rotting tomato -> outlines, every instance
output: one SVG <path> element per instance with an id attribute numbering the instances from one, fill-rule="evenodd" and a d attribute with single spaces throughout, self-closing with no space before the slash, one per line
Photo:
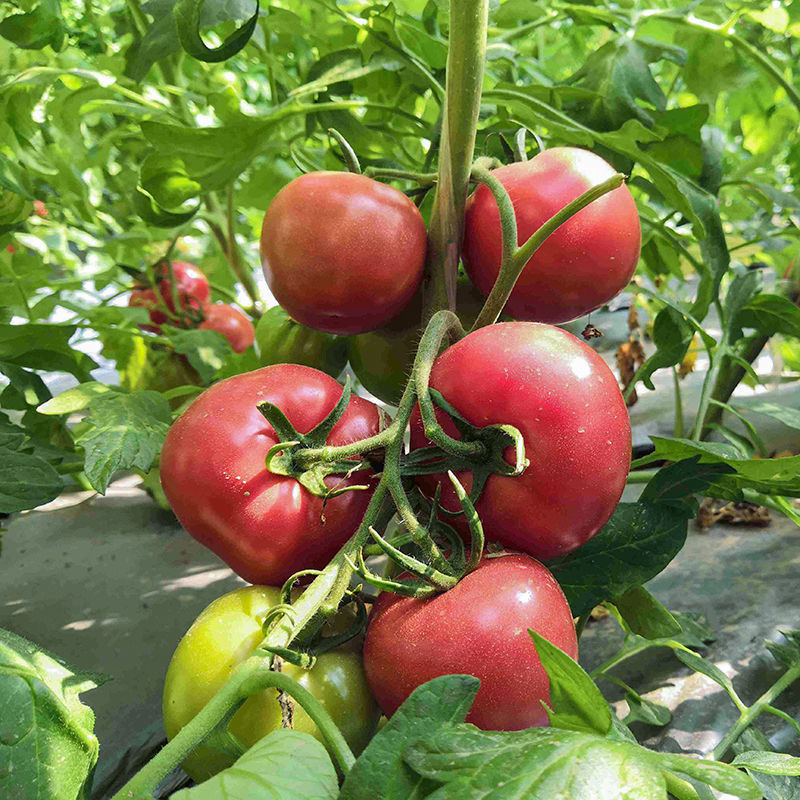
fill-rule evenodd
<path id="1" fill-rule="evenodd" d="M 401 314 L 381 329 L 351 337 L 348 342 L 348 357 L 354 373 L 366 390 L 384 402 L 397 405 L 410 375 L 421 335 L 422 299 L 419 293 Z M 481 309 L 484 300 L 467 278 L 459 278 L 457 286 L 456 311 L 466 329 L 470 329 Z"/>
<path id="2" fill-rule="evenodd" d="M 490 475 L 475 506 L 483 523 L 486 539 L 544 560 L 570 553 L 596 534 L 611 516 L 625 486 L 631 458 L 631 429 L 627 410 L 615 377 L 600 355 L 577 338 L 555 326 L 528 322 L 508 322 L 478 329 L 447 349 L 433 364 L 430 383 L 468 422 L 479 427 L 509 423 L 521 432 L 530 464 L 519 477 Z M 430 496 L 441 482 L 443 507 L 454 512 L 461 508 L 447 475 L 418 475 L 417 482 Z M 411 448 L 428 445 L 418 408 L 413 411 L 411 423 Z M 459 433 L 448 415 L 437 408 L 437 417 L 447 433 L 459 439 Z M 457 475 L 467 491 L 471 490 L 472 474 L 462 472 Z"/>
<path id="3" fill-rule="evenodd" d="M 179 644 L 172 658 L 166 677 L 163 700 L 164 725 L 168 738 L 172 739 L 207 703 L 226 682 L 238 665 L 249 657 L 263 638 L 262 624 L 268 610 L 279 602 L 280 590 L 270 586 L 251 586 L 238 589 L 215 600 L 197 618 Z M 362 663 L 361 642 L 358 638 L 319 656 L 312 669 L 307 670 L 285 662 L 281 670 L 298 682 L 320 702 L 339 728 L 353 751 L 357 754 L 366 746 L 378 721 L 378 709 L 367 682 Z M 282 715 L 275 689 L 266 689 L 249 697 L 233 716 L 227 728 L 246 746 L 250 747 L 273 730 L 281 727 Z M 197 781 L 205 780 L 233 763 L 233 758 L 210 748 L 201 746 L 187 756 L 182 765 L 186 772 Z M 293 729 L 321 737 L 314 723 L 299 704 L 294 704 Z"/>
<path id="4" fill-rule="evenodd" d="M 282 189 L 271 203 L 264 218 L 261 236 L 261 261 L 268 285 L 277 300 L 295 320 L 310 327 L 331 333 L 356 334 L 379 328 L 399 314 L 412 298 L 421 280 L 426 251 L 426 228 L 420 212 L 411 200 L 398 190 L 361 175 L 344 172 L 314 172 L 300 176 Z"/>
<path id="5" fill-rule="evenodd" d="M 241 311 L 225 303 L 204 304 L 203 309 L 204 320 L 198 325 L 199 329 L 215 330 L 224 336 L 235 353 L 241 353 L 248 349 L 254 342 L 254 328 L 250 320 Z"/>
<path id="6" fill-rule="evenodd" d="M 596 200 L 562 225 L 545 241 L 528 261 L 517 281 L 504 309 L 515 319 L 553 323 L 562 323 L 579 317 L 607 303 L 627 285 L 637 266 L 641 242 L 641 229 L 636 205 L 628 188 L 623 185 Z M 611 177 L 616 170 L 596 154 L 579 148 L 559 147 L 544 151 L 529 161 L 510 164 L 494 170 L 492 174 L 502 183 L 512 200 L 517 220 L 519 245 L 523 243 L 546 221 L 586 191 Z M 482 184 L 467 200 L 463 260 L 470 278 L 484 295 L 488 295 L 499 273 L 502 255 L 502 239 L 499 213 L 493 194 Z"/>
<path id="7" fill-rule="evenodd" d="M 532 629 L 576 659 L 578 647 L 572 615 L 564 594 L 552 574 L 539 562 L 522 554 L 504 553 L 484 557 L 477 568 L 448 591 L 430 598 L 409 598 L 385 592 L 378 597 L 371 613 L 364 646 L 364 666 L 371 687 L 383 712 L 390 717 L 416 687 L 436 677 L 451 674 L 470 674 L 480 679 L 481 685 L 466 721 L 488 730 L 516 730 L 547 724 L 547 716 L 540 701 L 549 701 L 549 681 L 528 631 Z"/>
<path id="8" fill-rule="evenodd" d="M 309 328 L 293 320 L 281 306 L 275 306 L 267 311 L 257 323 L 255 335 L 261 364 L 265 366 L 283 363 L 299 364 L 319 369 L 335 378 L 341 374 L 347 363 L 347 339 L 342 337 Z"/>
<path id="9" fill-rule="evenodd" d="M 178 519 L 192 536 L 212 550 L 245 580 L 256 584 L 279 585 L 300 569 L 323 567 L 358 527 L 371 495 L 371 489 L 355 489 L 324 501 L 304 488 L 295 478 L 270 472 L 264 463 L 267 452 L 279 439 L 256 405 L 267 401 L 279 407 L 300 434 L 309 432 L 331 412 L 341 397 L 343 387 L 327 374 L 300 365 L 275 365 L 225 379 L 203 392 L 170 428 L 161 455 L 162 486 Z M 331 445 L 342 445 L 374 435 L 380 427 L 380 411 L 373 403 L 354 395 L 326 441 Z M 369 485 L 373 474 L 362 469 L 347 478 L 334 474 L 325 479 L 328 486 Z"/>

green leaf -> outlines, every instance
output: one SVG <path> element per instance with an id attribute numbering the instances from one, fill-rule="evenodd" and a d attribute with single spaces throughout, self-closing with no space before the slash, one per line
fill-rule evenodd
<path id="1" fill-rule="evenodd" d="M 741 327 L 752 328 L 767 336 L 772 336 L 777 333 L 800 338 L 800 309 L 786 296 L 764 293 L 752 299 L 738 314 L 736 321 Z"/>
<path id="2" fill-rule="evenodd" d="M 239 758 L 234 765 L 195 787 L 176 792 L 171 797 L 175 800 L 287 800 L 302 798 L 309 800 L 332 800 L 338 796 L 338 781 L 335 769 L 323 744 L 309 734 L 289 729 L 278 729 L 261 739 Z"/>
<path id="3" fill-rule="evenodd" d="M 655 753 L 628 741 L 614 741 L 592 734 L 548 728 L 539 728 L 510 732 L 485 732 L 468 725 L 448 725 L 405 750 L 405 760 L 421 775 L 443 785 L 429 796 L 431 800 L 462 800 L 468 798 L 490 797 L 494 800 L 633 800 L 667 800 L 664 769 L 680 771 L 714 787 L 748 800 L 758 800 L 761 796 L 752 780 L 744 773 L 729 765 L 677 755 Z"/>
<path id="4" fill-rule="evenodd" d="M 68 389 L 57 396 L 40 405 L 37 409 L 39 413 L 47 415 L 59 415 L 72 413 L 84 409 L 95 397 L 117 391 L 114 387 L 92 381 Z"/>
<path id="5" fill-rule="evenodd" d="M 551 726 L 555 728 L 596 733 L 604 736 L 610 731 L 612 720 L 612 713 L 606 701 L 595 684 L 586 672 L 569 656 L 535 631 L 529 630 L 539 657 L 550 681 L 550 706 L 547 710 Z"/>
<path id="6" fill-rule="evenodd" d="M 800 776 L 800 758 L 794 757 L 787 754 L 764 751 L 746 751 L 736 756 L 732 763 L 734 766 L 745 767 L 760 772 L 773 775 Z"/>
<path id="7" fill-rule="evenodd" d="M 640 496 L 639 502 L 658 503 L 669 505 L 690 517 L 696 515 L 698 508 L 693 496 L 703 493 L 723 476 L 735 473 L 734 468 L 724 463 L 700 463 L 700 456 L 696 455 L 661 468 L 648 483 Z"/>
<path id="8" fill-rule="evenodd" d="M 631 587 L 645 583 L 664 569 L 683 547 L 687 533 L 687 515 L 664 504 L 644 503 L 621 503 L 601 531 L 575 552 L 548 564 L 565 592 L 574 615 L 584 614 L 602 601 L 624 593 Z"/>
<path id="9" fill-rule="evenodd" d="M 735 693 L 731 679 L 715 665 L 706 659 L 694 653 L 688 652 L 684 650 L 676 649 L 674 652 L 677 658 L 693 670 L 709 678 L 727 691 L 732 697 Z"/>
<path id="10" fill-rule="evenodd" d="M 61 660 L 16 634 L 0 629 L 0 696 L 3 700 L 3 710 L 0 725 L 0 796 L 16 800 L 76 800 L 76 796 L 88 798 L 90 778 L 98 757 L 98 742 L 93 733 L 94 716 L 91 710 L 79 700 L 79 695 L 101 684 L 106 679 L 102 676 L 75 670 Z"/>
<path id="11" fill-rule="evenodd" d="M 80 380 L 90 380 L 89 371 L 97 367 L 96 363 L 88 356 L 70 347 L 69 341 L 75 333 L 75 327 L 51 324 L 28 324 L 21 325 L 0 324 L 0 360 L 19 367 L 48 371 L 68 371 Z"/>
<path id="12" fill-rule="evenodd" d="M 0 513 L 12 513 L 38 507 L 56 498 L 62 490 L 63 485 L 60 477 L 54 468 L 43 459 L 32 453 L 22 452 L 0 446 Z"/>
<path id="13" fill-rule="evenodd" d="M 687 352 L 694 335 L 694 330 L 691 324 L 677 311 L 671 307 L 665 307 L 654 318 L 652 337 L 657 350 L 647 359 L 638 376 L 649 390 L 655 390 L 651 377 L 657 370 L 680 364 Z"/>
<path id="14" fill-rule="evenodd" d="M 765 642 L 767 648 L 777 661 L 787 668 L 794 668 L 800 665 L 800 631 L 796 630 L 782 630 L 781 634 L 787 642 L 783 643 L 770 641 Z"/>
<path id="15" fill-rule="evenodd" d="M 134 468 L 147 472 L 158 455 L 172 420 L 168 402 L 159 392 L 147 390 L 128 394 L 116 393 L 97 396 L 90 401 L 84 429 L 76 439 L 76 443 L 85 449 L 85 473 L 93 487 L 100 493 L 105 493 L 110 479 L 117 470 Z"/>
<path id="16" fill-rule="evenodd" d="M 626 691 L 625 698 L 628 704 L 629 710 L 628 716 L 625 719 L 625 723 L 640 722 L 650 725 L 657 726 L 665 726 L 671 721 L 672 717 L 670 710 L 667 707 L 647 699 L 632 691 Z"/>
<path id="17" fill-rule="evenodd" d="M 141 167 L 140 176 L 140 183 L 145 192 L 151 196 L 156 204 L 165 209 L 181 213 L 186 202 L 195 197 L 201 192 L 201 185 L 190 178 L 183 162 L 179 157 L 154 152 L 147 156 Z"/>
<path id="18" fill-rule="evenodd" d="M 59 0 L 42 0 L 35 8 L 27 13 L 15 14 L 7 17 L 0 22 L 0 36 L 10 41 L 20 48 L 38 50 L 48 45 L 57 51 L 61 49 L 65 36 L 65 28 Z"/>
<path id="19" fill-rule="evenodd" d="M 162 333 L 169 338 L 177 353 L 186 355 L 191 365 L 199 374 L 204 383 L 210 382 L 223 366 L 232 353 L 230 346 L 226 339 L 217 331 L 194 329 L 180 329 L 165 325 Z"/>
<path id="20" fill-rule="evenodd" d="M 425 797 L 430 785 L 413 772 L 404 762 L 402 757 L 409 745 L 450 723 L 464 721 L 479 687 L 479 680 L 466 674 L 436 678 L 418 687 L 392 716 L 359 757 L 344 781 L 339 800 L 406 800 L 410 797 Z"/>
<path id="21" fill-rule="evenodd" d="M 177 0 L 172 11 L 181 45 L 188 54 L 201 61 L 212 63 L 225 61 L 243 49 L 249 41 L 257 25 L 259 13 L 259 0 L 256 0 L 255 10 L 250 18 L 239 28 L 229 35 L 219 47 L 209 48 L 200 36 L 201 12 L 207 0 Z"/>
<path id="22" fill-rule="evenodd" d="M 681 625 L 669 611 L 665 608 L 642 586 L 633 586 L 621 595 L 614 597 L 612 601 L 631 631 L 647 639 L 653 639 L 671 637 L 681 632 Z"/>

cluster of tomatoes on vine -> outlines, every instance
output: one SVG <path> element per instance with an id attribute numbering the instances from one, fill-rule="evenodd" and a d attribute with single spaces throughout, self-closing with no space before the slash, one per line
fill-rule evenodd
<path id="1" fill-rule="evenodd" d="M 140 326 L 144 330 L 159 334 L 165 324 L 181 328 L 193 328 L 216 331 L 224 336 L 235 353 L 242 353 L 254 343 L 254 327 L 247 316 L 231 305 L 219 302 L 212 303 L 209 282 L 204 273 L 195 265 L 180 261 L 161 261 L 144 276 L 129 295 L 129 306 L 146 308 L 151 323 Z"/>
<path id="2" fill-rule="evenodd" d="M 621 497 L 630 464 L 631 433 L 627 410 L 613 372 L 593 349 L 556 325 L 585 315 L 623 290 L 637 267 L 641 240 L 637 208 L 626 185 L 617 185 L 561 225 L 529 258 L 504 307 L 513 320 L 479 327 L 457 339 L 431 362 L 410 415 L 410 449 L 401 456 L 402 485 L 391 497 L 411 495 L 414 513 L 424 509 L 431 517 L 422 527 L 444 539 L 426 550 L 409 534 L 419 525 L 402 502 L 391 545 L 377 531 L 397 509 L 382 507 L 369 530 L 380 552 L 396 553 L 412 574 L 385 573 L 366 627 L 362 667 L 359 648 L 320 654 L 312 671 L 292 667 L 320 697 L 355 749 L 365 746 L 364 728 L 376 707 L 389 717 L 417 686 L 439 675 L 468 672 L 482 683 L 468 720 L 482 728 L 514 730 L 547 723 L 548 680 L 527 630 L 535 630 L 575 658 L 578 646 L 572 615 L 558 582 L 542 562 L 569 554 L 595 535 L 609 519 Z M 170 738 L 201 709 L 236 662 L 251 654 L 261 640 L 262 623 L 288 596 L 275 587 L 321 570 L 362 526 L 381 477 L 368 459 L 325 464 L 325 454 L 379 437 L 386 424 L 381 409 L 316 369 L 283 363 L 224 380 L 201 394 L 170 429 L 161 457 L 162 484 L 183 527 L 253 586 L 219 599 L 203 613 L 175 653 L 165 691 L 165 724 Z M 302 174 L 280 191 L 265 214 L 261 239 L 262 267 L 272 293 L 292 318 L 320 332 L 359 336 L 391 324 L 419 304 L 428 237 L 422 214 L 405 193 L 365 175 L 343 171 Z M 496 195 L 498 180 L 513 203 L 518 246 L 578 197 L 616 174 L 597 154 L 574 148 L 553 148 L 533 158 L 491 170 L 494 188 L 482 180 L 467 201 L 462 260 L 472 286 L 487 297 L 508 258 Z M 480 454 L 486 432 L 513 429 L 526 458 L 519 470 L 483 470 L 479 455 L 471 461 L 436 454 L 435 442 L 464 443 Z M 281 723 L 274 692 L 251 697 L 233 717 L 230 728 L 247 746 Z M 207 749 L 193 754 L 185 766 L 201 779 L 224 766 L 225 757 Z M 348 661 L 340 688 L 322 663 L 337 655 Z M 435 399 L 435 419 L 426 418 L 422 399 Z M 197 665 L 216 660 L 227 667 L 214 673 Z M 360 565 L 376 550 L 359 549 Z M 499 455 L 513 463 L 513 446 Z"/>

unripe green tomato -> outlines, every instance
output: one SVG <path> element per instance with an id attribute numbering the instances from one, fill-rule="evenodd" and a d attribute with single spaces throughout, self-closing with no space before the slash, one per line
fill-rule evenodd
<path id="1" fill-rule="evenodd" d="M 224 595 L 210 604 L 195 621 L 177 647 L 167 671 L 163 700 L 164 727 L 170 740 L 192 719 L 223 686 L 240 663 L 250 657 L 263 639 L 261 626 L 267 611 L 279 602 L 280 590 L 274 587 L 246 586 Z M 379 711 L 367 683 L 362 664 L 361 641 L 360 637 L 332 651 L 319 656 L 313 668 L 306 670 L 284 662 L 282 671 L 299 683 L 319 701 L 334 721 L 355 754 L 362 752 L 374 732 L 379 716 Z M 282 725 L 282 714 L 275 688 L 268 688 L 249 697 L 233 716 L 228 728 L 247 748 Z M 181 766 L 197 782 L 207 779 L 233 763 L 231 756 L 201 746 L 188 755 Z M 323 740 L 316 726 L 299 704 L 294 703 L 293 728 Z"/>
<path id="2" fill-rule="evenodd" d="M 256 329 L 256 341 L 262 366 L 268 366 L 276 364 L 298 364 L 318 369 L 336 378 L 340 375 L 347 363 L 347 340 L 342 337 L 311 329 L 293 320 L 281 306 L 275 306 L 267 311 L 258 322 Z"/>
<path id="3" fill-rule="evenodd" d="M 418 294 L 407 309 L 384 328 L 350 337 L 348 345 L 348 356 L 352 369 L 365 389 L 382 401 L 395 405 L 399 402 L 410 374 L 421 334 L 422 300 Z M 457 286 L 456 311 L 466 329 L 471 327 L 483 306 L 483 298 L 466 278 L 461 278 Z"/>

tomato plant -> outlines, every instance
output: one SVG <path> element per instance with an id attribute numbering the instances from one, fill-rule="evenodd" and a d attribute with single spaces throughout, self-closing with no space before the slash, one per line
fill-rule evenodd
<path id="1" fill-rule="evenodd" d="M 412 201 L 397 190 L 362 175 L 337 172 L 306 173 L 280 191 L 265 214 L 261 235 L 261 261 L 270 289 L 283 307 L 298 322 L 329 333 L 354 334 L 379 328 L 399 314 L 412 298 L 421 280 L 426 248 L 426 231 L 424 221 Z"/>
<path id="2" fill-rule="evenodd" d="M 237 666 L 253 654 L 262 639 L 262 626 L 267 612 L 279 603 L 279 589 L 266 586 L 246 586 L 220 597 L 201 612 L 177 647 L 166 675 L 163 700 L 164 726 L 168 737 L 173 738 L 206 704 L 225 683 Z M 377 707 L 368 686 L 362 663 L 360 641 L 351 641 L 335 650 L 321 655 L 312 669 L 308 670 L 286 663 L 282 669 L 317 698 L 342 731 L 350 747 L 358 754 L 364 749 L 377 723 Z M 281 727 L 282 709 L 273 690 L 266 689 L 249 697 L 230 720 L 229 729 L 245 746 L 250 747 L 270 732 Z M 234 759 L 209 748 L 198 748 L 181 765 L 196 781 L 202 781 L 231 765 Z M 321 738 L 314 723 L 300 706 L 294 710 L 293 727 Z"/>
<path id="3" fill-rule="evenodd" d="M 382 711 L 391 716 L 418 686 L 436 677 L 451 674 L 468 674 L 480 678 L 481 686 L 466 720 L 482 729 L 517 730 L 548 723 L 544 703 L 549 702 L 549 683 L 527 629 L 535 630 L 576 660 L 578 650 L 571 610 L 557 581 L 541 563 L 523 555 L 498 553 L 486 558 L 450 591 L 432 598 L 406 598 L 386 592 L 379 596 L 370 618 L 364 652 L 365 671 Z"/>
<path id="4" fill-rule="evenodd" d="M 516 319 L 553 323 L 565 322 L 583 316 L 606 303 L 626 287 L 638 264 L 641 240 L 639 215 L 630 191 L 623 185 L 591 204 L 553 233 L 528 261 L 515 285 L 506 305 L 507 312 Z M 520 245 L 548 219 L 593 186 L 614 175 L 614 168 L 596 154 L 578 148 L 556 147 L 542 152 L 529 161 L 506 165 L 492 172 L 512 198 Z M 498 207 L 489 188 L 482 184 L 468 199 L 465 220 L 464 263 L 470 278 L 484 295 L 488 295 L 500 271 L 502 259 L 502 236 Z"/>
<path id="5" fill-rule="evenodd" d="M 555 327 L 537 323 L 507 322 L 474 331 L 444 352 L 433 364 L 430 383 L 465 420 L 477 425 L 513 424 L 521 433 L 530 464 L 520 477 L 490 476 L 476 504 L 488 540 L 546 559 L 567 554 L 595 535 L 608 520 L 620 499 L 629 470 L 631 433 L 627 411 L 613 374 L 599 355 L 574 336 Z M 424 475 L 417 479 L 429 494 L 441 483 L 443 507 L 453 512 L 460 510 L 457 496 L 444 475 Z M 426 442 L 418 410 L 412 418 L 412 447 L 422 447 Z M 437 415 L 448 433 L 459 436 L 453 422 L 440 410 Z M 471 476 L 458 473 L 468 492 L 472 484 Z M 521 519 L 518 509 L 525 508 L 527 512 Z"/>
<path id="6" fill-rule="evenodd" d="M 323 566 L 355 530 L 370 499 L 370 488 L 356 489 L 328 498 L 316 497 L 293 476 L 276 474 L 266 467 L 265 456 L 280 440 L 257 406 L 267 402 L 276 405 L 301 434 L 310 433 L 335 408 L 343 387 L 321 371 L 295 365 L 277 365 L 227 379 L 204 391 L 170 429 L 160 457 L 162 484 L 171 505 L 186 530 L 217 553 L 238 574 L 252 583 L 278 585 L 299 569 Z M 379 410 L 371 403 L 354 395 L 325 441 L 332 445 L 343 445 L 378 432 Z M 369 472 L 360 471 L 345 479 L 325 477 L 326 485 L 338 489 L 371 483 Z"/>
<path id="7" fill-rule="evenodd" d="M 797 794 L 795 683 L 800 677 L 800 633 L 783 592 L 793 560 L 774 533 L 692 537 L 693 519 L 800 525 L 797 392 L 800 309 L 795 302 L 800 172 L 797 3 L 557 3 L 475 0 L 265 4 L 224 0 L 132 0 L 115 4 L 28 0 L 0 7 L 0 107 L 0 531 L 12 577 L 0 602 L 11 630 L 0 630 L 0 797 L 27 800 L 297 796 L 349 800 L 495 796 L 605 800 L 697 800 L 719 795 L 776 800 Z M 179 645 L 165 686 L 167 742 L 159 741 L 147 678 L 164 673 L 174 642 L 150 598 L 176 618 L 235 574 L 255 583 L 213 602 Z M 116 659 L 143 676 L 97 694 L 96 716 L 80 697 L 103 680 L 68 663 L 103 669 Z M 748 574 L 748 604 L 730 600 L 731 566 L 778 553 L 763 585 Z M 34 607 L 59 641 L 59 658 L 35 643 Z M 390 718 L 373 737 L 368 682 Z M 106 559 L 116 513 L 134 529 Z M 46 591 L 19 589 L 23 554 Z M 391 416 L 357 393 L 363 389 L 392 404 Z M 133 568 L 143 546 L 158 568 Z M 127 611 L 103 602 L 109 584 Z M 703 545 L 710 562 L 692 570 Z M 140 736 L 129 720 L 152 723 Z"/>

